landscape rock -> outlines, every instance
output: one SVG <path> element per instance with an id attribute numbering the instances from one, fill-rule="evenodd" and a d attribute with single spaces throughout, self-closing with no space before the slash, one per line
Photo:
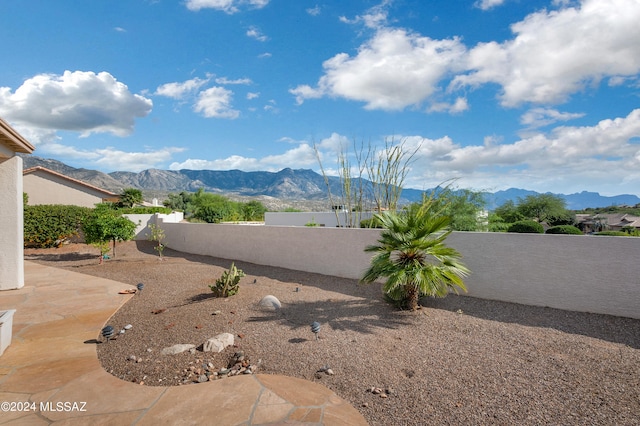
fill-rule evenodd
<path id="1" fill-rule="evenodd" d="M 271 310 L 273 311 L 281 309 L 281 303 L 275 296 L 271 295 L 266 295 L 268 296 L 263 297 L 259 303 L 260 307 L 266 310 Z"/>
<path id="2" fill-rule="evenodd" d="M 162 355 L 173 355 L 181 353 L 189 350 L 196 347 L 192 344 L 177 344 L 170 347 L 165 348 L 161 351 Z"/>
<path id="3" fill-rule="evenodd" d="M 222 352 L 225 348 L 234 344 L 234 338 L 233 334 L 227 333 L 222 333 L 209 339 L 204 343 L 203 348 L 203 352 Z"/>

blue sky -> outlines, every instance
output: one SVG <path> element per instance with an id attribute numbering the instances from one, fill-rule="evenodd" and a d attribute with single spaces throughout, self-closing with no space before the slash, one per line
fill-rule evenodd
<path id="1" fill-rule="evenodd" d="M 102 0 L 82 1 L 12 0 L 0 4 L 0 37 L 3 41 L 0 75 L 0 115 L 36 146 L 35 155 L 60 160 L 72 166 L 105 171 L 140 171 L 146 169 L 228 169 L 277 171 L 286 167 L 319 170 L 314 144 L 328 173 L 337 170 L 336 153 L 359 145 L 382 147 L 385 140 L 400 142 L 415 155 L 405 186 L 423 190 L 454 178 L 458 187 L 493 191 L 513 187 L 566 194 L 586 190 L 608 195 L 627 193 L 640 195 L 640 2 L 636 0 L 443 0 L 326 0 Z"/>

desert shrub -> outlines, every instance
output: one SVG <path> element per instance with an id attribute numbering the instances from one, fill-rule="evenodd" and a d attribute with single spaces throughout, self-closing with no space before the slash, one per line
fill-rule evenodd
<path id="1" fill-rule="evenodd" d="M 542 225 L 537 222 L 529 220 L 519 221 L 511 224 L 507 230 L 507 232 L 518 233 L 544 233 L 544 229 Z"/>
<path id="2" fill-rule="evenodd" d="M 582 231 L 578 228 L 574 226 L 570 225 L 557 225 L 559 226 L 554 226 L 548 229 L 545 233 L 548 234 L 562 234 L 583 235 Z"/>
<path id="3" fill-rule="evenodd" d="M 234 295 L 238 292 L 240 278 L 245 276 L 244 272 L 236 267 L 234 263 L 232 263 L 230 268 L 228 271 L 224 271 L 221 277 L 215 281 L 215 284 L 209 286 L 209 287 L 216 297 L 226 297 Z"/>
<path id="4" fill-rule="evenodd" d="M 24 205 L 24 243 L 25 247 L 46 248 L 55 247 L 60 245 L 65 241 L 75 236 L 79 235 L 82 222 L 91 212 L 91 208 L 69 205 L 33 205 L 35 206 Z"/>

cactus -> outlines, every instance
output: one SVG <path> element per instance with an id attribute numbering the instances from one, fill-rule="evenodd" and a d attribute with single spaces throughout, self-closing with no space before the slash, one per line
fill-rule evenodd
<path id="1" fill-rule="evenodd" d="M 212 292 L 218 297 L 226 297 L 234 295 L 239 291 L 239 279 L 245 276 L 244 272 L 236 267 L 234 263 L 232 263 L 230 268 L 228 271 L 224 271 L 221 277 L 215 281 L 215 284 L 209 286 Z"/>

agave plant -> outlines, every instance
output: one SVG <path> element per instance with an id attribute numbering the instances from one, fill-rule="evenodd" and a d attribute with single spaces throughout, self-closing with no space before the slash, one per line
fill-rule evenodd
<path id="1" fill-rule="evenodd" d="M 445 245 L 445 241 L 452 231 L 448 227 L 450 219 L 436 211 L 433 196 L 398 212 L 385 212 L 375 217 L 383 225 L 378 244 L 365 247 L 365 251 L 374 253 L 369 267 L 364 273 L 360 281 L 364 284 L 370 284 L 382 278 L 386 279 L 382 289 L 388 297 L 397 302 L 402 302 L 407 308 L 414 310 L 418 308 L 419 297 L 423 295 L 429 296 L 444 297 L 451 291 L 466 290 L 463 279 L 470 271 L 461 261 L 462 256 L 456 250 Z"/>

